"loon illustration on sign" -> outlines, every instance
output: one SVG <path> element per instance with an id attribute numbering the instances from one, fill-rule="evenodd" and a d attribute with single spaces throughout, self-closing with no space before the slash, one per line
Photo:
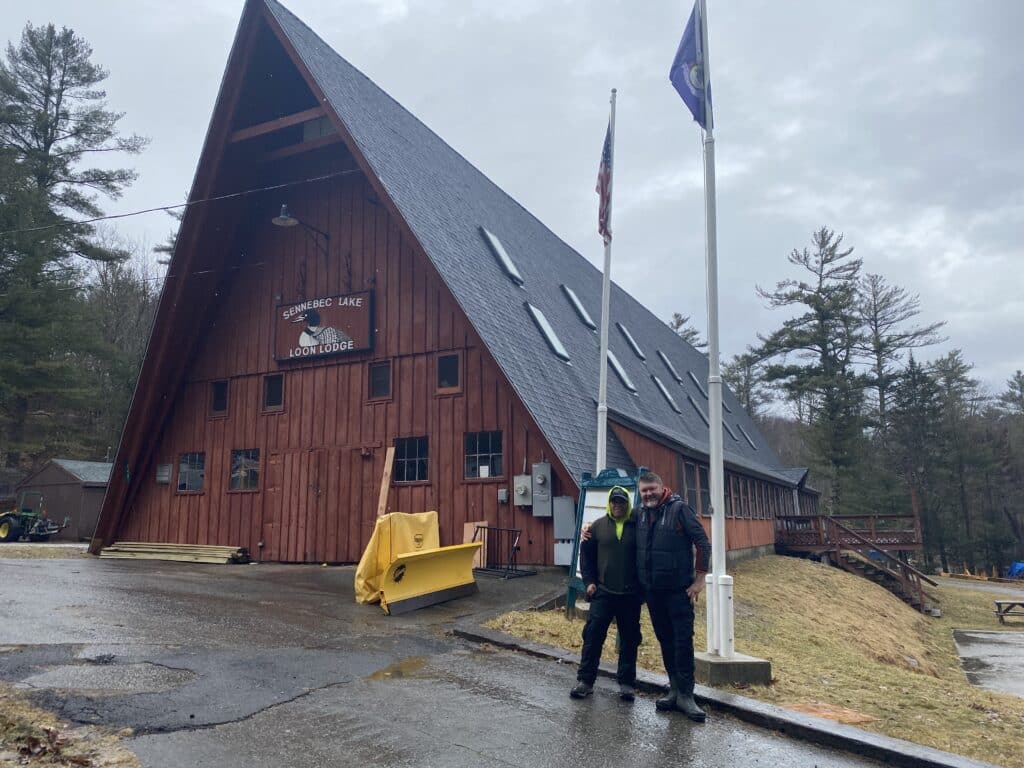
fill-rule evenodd
<path id="1" fill-rule="evenodd" d="M 359 293 L 322 297 L 277 306 L 275 356 L 277 360 L 291 360 L 362 351 L 372 349 L 372 292 L 364 291 Z"/>

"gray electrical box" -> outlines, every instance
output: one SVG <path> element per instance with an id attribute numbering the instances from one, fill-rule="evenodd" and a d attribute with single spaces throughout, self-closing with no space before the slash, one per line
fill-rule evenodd
<path id="1" fill-rule="evenodd" d="M 574 501 L 571 497 L 561 497 L 553 498 L 553 537 L 557 540 L 574 540 L 576 531 L 576 509 Z"/>
<path id="2" fill-rule="evenodd" d="M 530 475 L 515 475 L 513 485 L 513 505 L 526 507 L 532 506 L 533 502 L 532 479 Z"/>
<path id="3" fill-rule="evenodd" d="M 533 516 L 538 517 L 552 517 L 552 488 L 551 465 L 547 462 L 539 462 L 532 465 L 533 507 Z"/>

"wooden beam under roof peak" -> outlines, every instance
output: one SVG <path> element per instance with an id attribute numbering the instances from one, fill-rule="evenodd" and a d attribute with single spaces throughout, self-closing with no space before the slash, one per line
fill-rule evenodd
<path id="1" fill-rule="evenodd" d="M 260 123 L 237 130 L 230 134 L 228 142 L 235 143 L 253 138 L 317 119 L 326 115 L 326 109 L 322 106 L 317 106 L 300 112 L 287 115 L 268 121 Z"/>

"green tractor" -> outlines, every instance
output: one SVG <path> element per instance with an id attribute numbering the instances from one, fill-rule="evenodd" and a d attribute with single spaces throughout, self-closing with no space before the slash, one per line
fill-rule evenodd
<path id="1" fill-rule="evenodd" d="M 69 523 L 66 518 L 61 526 L 49 519 L 43 505 L 43 495 L 38 492 L 22 491 L 17 508 L 0 514 L 0 542 L 17 542 L 23 539 L 35 542 L 45 542 Z"/>

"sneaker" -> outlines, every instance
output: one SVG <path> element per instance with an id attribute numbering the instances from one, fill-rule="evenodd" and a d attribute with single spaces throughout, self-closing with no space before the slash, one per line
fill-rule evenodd
<path id="1" fill-rule="evenodd" d="M 620 683 L 619 686 L 619 696 L 621 700 L 631 702 L 635 700 L 635 688 L 632 684 Z"/>
<path id="2" fill-rule="evenodd" d="M 591 695 L 593 691 L 593 686 L 584 682 L 580 681 L 576 685 L 570 692 L 570 696 L 575 699 L 582 699 Z"/>

